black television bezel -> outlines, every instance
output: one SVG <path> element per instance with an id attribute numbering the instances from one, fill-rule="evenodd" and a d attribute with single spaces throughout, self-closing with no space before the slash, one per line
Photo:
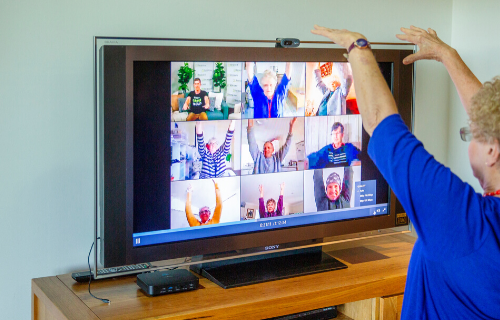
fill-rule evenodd
<path id="1" fill-rule="evenodd" d="M 347 62 L 344 56 L 345 49 L 313 48 L 298 48 L 292 49 L 257 47 L 145 46 L 106 45 L 101 48 L 102 69 L 101 84 L 103 90 L 102 101 L 104 109 L 101 114 L 96 110 L 96 116 L 101 117 L 100 126 L 96 129 L 103 134 L 102 158 L 103 162 L 102 171 L 96 170 L 103 180 L 102 200 L 96 200 L 102 204 L 100 221 L 101 237 L 101 262 L 105 267 L 109 267 L 232 251 L 283 244 L 391 228 L 401 226 L 397 221 L 397 214 L 405 211 L 391 190 L 389 194 L 390 211 L 387 215 L 272 230 L 170 243 L 134 248 L 132 239 L 133 227 L 133 104 L 134 97 L 133 76 L 133 61 L 287 61 L 291 62 L 324 61 Z M 410 50 L 390 49 L 373 49 L 377 62 L 392 62 L 392 92 L 402 118 L 410 129 L 412 128 L 413 106 L 413 67 L 402 63 L 403 58 L 414 52 Z"/>

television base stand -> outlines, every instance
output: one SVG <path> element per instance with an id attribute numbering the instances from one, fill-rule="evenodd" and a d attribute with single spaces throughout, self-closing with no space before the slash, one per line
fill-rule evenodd
<path id="1" fill-rule="evenodd" d="M 216 262 L 211 262 L 189 266 L 191 270 L 198 273 L 225 289 L 259 283 L 269 281 L 294 277 L 303 275 L 348 268 L 346 265 L 329 255 L 323 252 L 321 247 L 302 249 L 273 254 L 269 254 Z"/>

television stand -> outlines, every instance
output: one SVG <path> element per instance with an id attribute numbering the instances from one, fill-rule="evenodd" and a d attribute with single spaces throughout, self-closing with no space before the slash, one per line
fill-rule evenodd
<path id="1" fill-rule="evenodd" d="M 93 283 L 91 289 L 95 295 L 112 300 L 109 305 L 90 297 L 87 283 L 78 283 L 73 280 L 70 274 L 32 279 L 32 319 L 98 320 L 127 319 L 131 320 L 160 319 L 178 320 L 187 319 L 234 319 L 257 320 L 283 316 L 337 305 L 339 313 L 338 319 L 377 319 L 382 320 L 397 319 L 401 306 L 411 252 L 415 238 L 407 235 L 393 235 L 376 238 L 353 241 L 323 247 L 323 251 L 342 260 L 348 267 L 347 269 L 313 274 L 229 289 L 224 289 L 205 278 L 200 277 L 200 286 L 198 290 L 154 297 L 147 297 L 136 283 L 136 276 L 127 276 L 111 279 L 106 279 Z M 385 259 L 368 259 L 361 247 L 389 257 Z M 340 257 L 339 252 L 348 254 Z M 348 317 L 342 317 L 340 313 Z"/>
<path id="2" fill-rule="evenodd" d="M 225 289 L 281 279 L 347 268 L 345 264 L 322 251 L 322 246 L 313 248 L 294 250 L 272 254 L 266 254 L 245 258 L 240 258 L 218 262 L 205 263 L 191 266 L 191 270 L 200 274 Z"/>

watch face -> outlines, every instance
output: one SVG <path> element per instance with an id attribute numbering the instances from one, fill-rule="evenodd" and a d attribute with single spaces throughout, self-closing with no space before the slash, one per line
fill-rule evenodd
<path id="1" fill-rule="evenodd" d="M 356 41 L 356 46 L 357 46 L 362 48 L 367 46 L 368 42 L 367 40 L 363 39 L 359 39 L 357 40 Z"/>

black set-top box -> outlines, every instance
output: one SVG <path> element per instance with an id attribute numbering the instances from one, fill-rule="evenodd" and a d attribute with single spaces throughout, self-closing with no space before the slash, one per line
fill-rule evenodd
<path id="1" fill-rule="evenodd" d="M 137 285 L 149 296 L 154 296 L 193 290 L 197 289 L 199 284 L 199 278 L 187 270 L 183 269 L 178 270 L 158 271 L 150 273 L 145 273 L 137 275 Z"/>

